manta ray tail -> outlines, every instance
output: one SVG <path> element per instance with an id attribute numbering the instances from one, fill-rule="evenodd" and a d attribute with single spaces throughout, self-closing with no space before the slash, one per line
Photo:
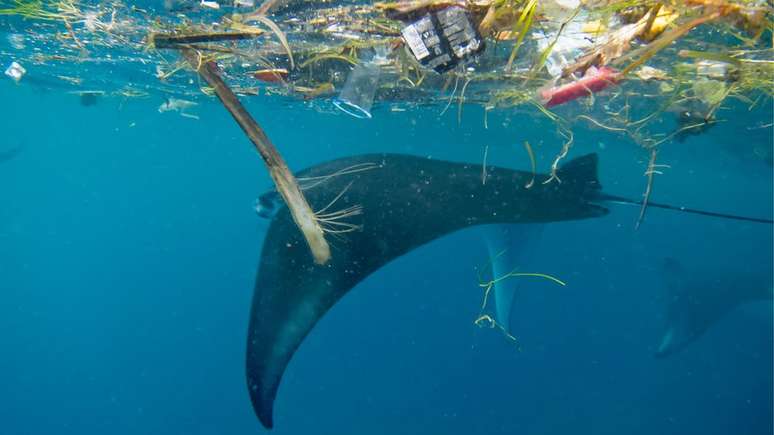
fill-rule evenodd
<path id="1" fill-rule="evenodd" d="M 562 182 L 569 181 L 573 184 L 583 189 L 581 195 L 593 200 L 642 207 L 642 201 L 601 192 L 601 186 L 597 177 L 597 170 L 598 156 L 594 154 L 589 154 L 571 160 L 558 171 L 558 177 Z M 745 221 L 759 223 L 774 224 L 774 220 L 766 218 L 760 218 L 702 210 L 648 201 L 647 206 L 687 213 L 733 220 Z"/>
<path id="2" fill-rule="evenodd" d="M 647 207 L 659 208 L 686 213 L 714 217 L 732 220 L 738 220 L 759 223 L 774 224 L 774 220 L 765 218 L 760 218 L 715 212 L 665 204 L 649 201 Z M 628 198 L 607 194 L 599 193 L 595 199 L 601 201 L 627 205 L 642 206 L 642 201 L 633 200 Z"/>

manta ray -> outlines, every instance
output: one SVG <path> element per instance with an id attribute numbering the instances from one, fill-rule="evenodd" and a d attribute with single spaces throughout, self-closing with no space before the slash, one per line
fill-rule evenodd
<path id="1" fill-rule="evenodd" d="M 693 273 L 689 274 L 677 260 L 668 257 L 662 265 L 666 295 L 666 311 L 663 330 L 659 344 L 654 355 L 660 358 L 672 355 L 680 351 L 699 338 L 711 327 L 740 305 L 747 302 L 772 300 L 772 276 L 770 268 L 762 267 L 765 262 L 752 262 L 747 264 L 747 270 L 722 275 Z"/>
<path id="2" fill-rule="evenodd" d="M 273 427 L 273 405 L 282 376 L 295 351 L 314 326 L 338 300 L 365 278 L 389 262 L 424 244 L 461 229 L 485 224 L 534 224 L 538 227 L 511 234 L 514 239 L 538 237 L 540 224 L 602 217 L 610 212 L 602 203 L 609 202 L 640 205 L 639 202 L 602 193 L 597 176 L 597 154 L 588 154 L 569 161 L 554 174 L 559 179 L 544 183 L 550 176 L 504 168 L 444 161 L 399 154 L 371 154 L 344 158 L 320 164 L 299 172 L 297 176 L 306 197 L 331 240 L 334 255 L 326 265 L 316 265 L 286 206 L 276 203 L 277 192 L 271 192 L 259 198 L 258 213 L 270 219 L 259 263 L 249 322 L 246 362 L 247 385 L 253 408 L 265 428 Z M 506 325 L 513 289 L 496 288 L 498 319 Z M 709 215 L 766 222 L 772 221 L 737 217 L 651 203 L 651 206 Z M 501 248 L 490 243 L 492 252 Z"/>
<path id="3" fill-rule="evenodd" d="M 672 258 L 664 259 L 662 266 L 664 310 L 662 331 L 654 354 L 655 358 L 666 358 L 682 351 L 739 306 L 749 303 L 771 301 L 774 293 L 771 268 L 764 267 L 772 262 L 770 258 L 749 263 L 745 271 L 738 270 L 722 275 L 687 270 L 680 262 Z M 535 224 L 485 226 L 482 230 L 482 237 L 487 247 L 492 271 L 492 277 L 500 277 L 512 271 L 515 264 L 524 270 L 539 243 L 544 225 Z M 515 301 L 525 283 L 520 280 L 501 280 L 494 284 L 493 293 L 495 321 L 510 334 L 510 320 Z"/>

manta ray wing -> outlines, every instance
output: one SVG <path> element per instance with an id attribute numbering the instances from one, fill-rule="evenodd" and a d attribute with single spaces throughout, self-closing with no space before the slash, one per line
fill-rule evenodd
<path id="1" fill-rule="evenodd" d="M 340 159 L 313 167 L 297 175 L 305 186 L 304 193 L 322 223 L 328 230 L 333 249 L 333 259 L 323 266 L 315 264 L 287 209 L 283 207 L 276 212 L 268 228 L 260 261 L 251 311 L 246 358 L 247 383 L 252 403 L 261 422 L 268 428 L 273 426 L 273 403 L 284 371 L 296 349 L 321 317 L 344 295 L 367 276 L 394 259 L 422 245 L 459 229 L 480 224 L 509 223 L 537 223 L 598 217 L 607 214 L 607 209 L 588 200 L 600 189 L 596 176 L 597 156 L 592 154 L 572 160 L 560 171 L 561 183 L 535 184 L 531 189 L 525 188 L 533 174 L 504 168 L 488 167 L 487 183 L 481 183 L 482 166 L 474 164 L 447 162 L 406 155 L 376 154 Z M 367 165 L 374 169 L 364 171 L 351 170 Z"/>

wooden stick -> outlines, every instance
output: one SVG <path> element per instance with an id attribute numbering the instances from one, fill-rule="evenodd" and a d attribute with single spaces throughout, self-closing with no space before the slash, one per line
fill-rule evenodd
<path id="1" fill-rule="evenodd" d="M 223 32 L 201 33 L 184 35 L 180 35 L 159 33 L 151 33 L 147 38 L 155 48 L 164 49 L 172 48 L 173 49 L 179 49 L 189 44 L 206 42 L 229 41 L 234 41 L 252 39 L 257 37 L 265 32 L 260 31 L 243 31 L 239 32 Z"/>
<path id="2" fill-rule="evenodd" d="M 650 157 L 647 169 L 645 173 L 647 177 L 647 182 L 646 189 L 644 193 L 639 215 L 635 225 L 635 230 L 639 229 L 640 226 L 643 221 L 652 189 L 653 183 L 653 178 L 655 174 L 661 174 L 656 168 L 656 159 L 658 151 L 658 148 L 654 147 L 650 151 Z"/>
<path id="3" fill-rule="evenodd" d="M 183 48 L 182 53 L 192 67 L 212 88 L 220 100 L 255 146 L 266 165 L 278 191 L 288 206 L 294 221 L 301 231 L 317 264 L 325 264 L 331 257 L 330 248 L 324 237 L 324 232 L 318 222 L 314 212 L 303 195 L 294 176 L 289 170 L 283 159 L 262 129 L 239 101 L 237 97 L 219 75 L 217 65 L 213 62 L 203 62 L 200 56 L 195 50 L 188 48 Z"/>

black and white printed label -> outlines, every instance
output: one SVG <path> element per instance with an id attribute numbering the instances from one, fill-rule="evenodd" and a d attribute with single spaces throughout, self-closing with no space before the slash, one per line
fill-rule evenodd
<path id="1" fill-rule="evenodd" d="M 421 60 L 430 55 L 430 54 L 422 40 L 421 36 L 414 25 L 410 25 L 402 29 L 402 34 L 409 47 L 417 60 Z"/>
<path id="2" fill-rule="evenodd" d="M 406 44 L 416 59 L 424 66 L 431 68 L 440 74 L 452 69 L 461 62 L 467 60 L 484 50 L 484 42 L 465 9 L 457 6 L 453 6 L 434 12 L 430 12 L 402 29 L 401 33 Z"/>

